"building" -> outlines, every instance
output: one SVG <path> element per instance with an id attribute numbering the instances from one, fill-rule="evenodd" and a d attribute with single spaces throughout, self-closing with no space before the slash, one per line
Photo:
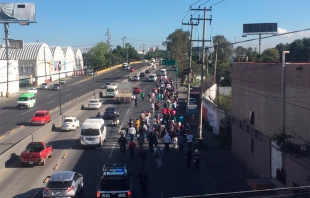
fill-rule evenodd
<path id="1" fill-rule="evenodd" d="M 239 62 L 233 63 L 231 75 L 232 83 L 232 149 L 235 154 L 260 176 L 264 178 L 274 178 L 286 186 L 306 186 L 310 184 L 310 162 L 309 157 L 304 157 L 300 156 L 301 152 L 309 154 L 310 136 L 310 64 L 308 63 L 294 63 L 286 64 L 284 86 L 284 99 L 282 99 L 282 63 L 257 63 Z M 298 146 L 299 150 L 295 150 L 291 153 L 284 153 L 276 143 L 275 134 L 281 134 L 283 127 L 285 133 L 292 136 L 289 141 Z M 284 107 L 282 115 L 282 107 Z M 295 152 L 300 150 L 300 153 Z"/>
<path id="2" fill-rule="evenodd" d="M 84 67 L 83 62 L 83 58 L 82 53 L 80 49 L 73 49 L 75 60 L 75 64 L 73 68 L 74 74 L 74 75 L 78 75 L 83 74 L 83 69 Z"/>

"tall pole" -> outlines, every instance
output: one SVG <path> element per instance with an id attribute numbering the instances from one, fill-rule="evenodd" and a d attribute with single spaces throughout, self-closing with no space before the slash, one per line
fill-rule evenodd
<path id="1" fill-rule="evenodd" d="M 187 106 L 189 105 L 190 95 L 190 80 L 192 68 L 191 66 L 192 62 L 192 37 L 193 33 L 192 35 L 193 29 L 193 23 L 191 20 L 190 24 L 191 22 L 191 34 L 189 46 L 190 50 L 189 61 L 189 67 L 188 78 L 187 93 Z"/>
<path id="2" fill-rule="evenodd" d="M 259 54 L 261 54 L 261 34 L 259 34 Z"/>
<path id="3" fill-rule="evenodd" d="M 220 105 L 219 100 L 219 92 L 218 81 L 217 74 L 218 76 L 217 69 L 217 57 L 218 49 L 218 45 L 216 42 L 215 47 L 215 53 L 216 51 L 215 58 L 215 65 L 214 78 L 214 82 L 216 85 L 216 90 L 217 88 L 216 93 L 217 97 L 218 105 Z"/>
<path id="4" fill-rule="evenodd" d="M 9 23 L 4 23 L 5 34 L 5 38 L 6 52 L 7 68 L 7 88 L 6 97 L 8 98 L 10 97 L 9 90 L 9 54 L 8 50 L 9 50 L 8 44 L 8 40 L 9 34 L 8 35 L 9 27 Z"/>
<path id="5" fill-rule="evenodd" d="M 127 58 L 126 60 L 128 60 L 125 62 L 129 63 L 128 56 L 128 51 L 127 40 L 125 43 L 126 48 Z M 126 37 L 125 38 L 126 40 Z"/>
<path id="6" fill-rule="evenodd" d="M 290 53 L 290 51 L 283 51 L 282 54 L 282 102 L 281 115 L 282 132 L 285 132 L 286 127 L 285 124 L 285 115 L 286 111 L 285 106 L 286 89 L 284 88 L 286 88 L 286 84 L 285 79 L 286 81 L 285 74 L 285 54 Z"/>
<path id="7" fill-rule="evenodd" d="M 47 75 L 46 62 L 45 48 L 44 46 L 44 57 L 45 71 L 45 83 L 46 81 Z"/>
<path id="8" fill-rule="evenodd" d="M 60 77 L 60 66 L 58 63 L 58 67 L 59 81 L 59 94 L 60 108 L 60 115 L 62 115 L 62 107 L 61 97 L 61 93 L 60 89 L 61 91 Z"/>
<path id="9" fill-rule="evenodd" d="M 200 103 L 199 120 L 199 139 L 202 139 L 202 117 L 203 99 L 203 93 L 204 77 L 204 73 L 205 55 L 205 38 L 206 20 L 206 7 L 204 7 L 204 11 L 203 26 L 203 30 L 202 47 L 202 61 L 201 70 L 201 74 L 200 97 Z M 208 70 L 207 71 L 208 73 Z"/>

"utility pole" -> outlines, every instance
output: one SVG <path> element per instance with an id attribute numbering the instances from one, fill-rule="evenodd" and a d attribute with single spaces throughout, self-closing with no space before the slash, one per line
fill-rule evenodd
<path id="1" fill-rule="evenodd" d="M 190 25 L 191 27 L 190 39 L 189 46 L 190 51 L 189 58 L 189 65 L 187 79 L 188 79 L 187 90 L 187 106 L 189 105 L 190 93 L 190 82 L 192 70 L 192 65 L 191 67 L 192 59 L 192 41 L 193 31 L 193 27 L 194 25 L 196 26 L 198 25 L 198 21 L 196 24 L 193 24 L 192 20 L 191 19 L 190 23 L 183 23 L 182 21 L 182 25 Z M 189 116 L 188 114 L 187 116 Z M 192 18 L 192 15 L 191 16 Z"/>
<path id="2" fill-rule="evenodd" d="M 107 40 L 106 40 L 109 48 L 108 51 L 110 51 L 111 50 L 110 45 L 111 35 L 109 31 L 109 28 L 108 28 L 106 33 L 105 36 L 107 36 Z"/>
<path id="3" fill-rule="evenodd" d="M 217 74 L 218 76 L 217 71 L 217 55 L 218 49 L 218 45 L 216 42 L 214 49 L 215 47 L 215 53 L 216 51 L 215 58 L 215 64 L 214 79 L 214 83 L 215 83 L 217 88 L 215 89 L 217 89 L 216 92 L 216 96 L 218 103 L 218 105 L 220 105 L 219 100 L 219 90 L 218 83 L 218 79 Z"/>
<path id="4" fill-rule="evenodd" d="M 126 51 L 127 55 L 126 58 L 126 62 L 129 63 L 128 54 L 128 46 L 126 41 L 125 40 Z M 125 38 L 126 40 L 126 37 Z"/>
<path id="5" fill-rule="evenodd" d="M 206 24 L 206 20 L 210 20 L 210 25 L 212 20 L 212 14 L 210 19 L 206 19 L 206 15 L 207 11 L 211 11 L 213 9 L 206 9 L 206 7 L 203 8 L 205 9 L 192 9 L 190 10 L 197 11 L 204 11 L 204 15 L 203 19 L 199 18 L 191 18 L 191 20 L 203 20 L 203 29 L 202 48 L 202 56 L 201 73 L 201 77 L 200 94 L 200 98 L 199 105 L 200 103 L 199 122 L 199 140 L 201 144 L 202 142 L 202 118 L 203 98 L 204 94 L 203 94 L 204 76 L 205 55 L 205 41 L 211 41 L 209 40 L 205 40 Z M 206 65 L 206 72 L 208 75 L 208 65 Z M 198 41 L 200 40 L 196 40 L 194 41 Z M 207 61 L 206 61 L 207 63 L 209 62 Z"/>

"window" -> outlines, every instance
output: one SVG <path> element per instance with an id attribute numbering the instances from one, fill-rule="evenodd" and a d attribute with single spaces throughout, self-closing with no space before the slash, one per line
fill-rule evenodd
<path id="1" fill-rule="evenodd" d="M 251 138 L 251 152 L 254 153 L 254 140 L 255 139 Z"/>

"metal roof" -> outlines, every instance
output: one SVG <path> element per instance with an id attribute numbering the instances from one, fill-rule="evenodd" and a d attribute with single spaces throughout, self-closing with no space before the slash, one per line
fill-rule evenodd
<path id="1" fill-rule="evenodd" d="M 47 45 L 43 43 L 24 43 L 23 49 L 9 49 L 9 60 L 36 60 L 37 58 L 37 56 L 42 45 Z M 4 51 L 3 49 L 0 59 L 2 60 L 6 60 L 6 50 L 4 47 Z"/>

